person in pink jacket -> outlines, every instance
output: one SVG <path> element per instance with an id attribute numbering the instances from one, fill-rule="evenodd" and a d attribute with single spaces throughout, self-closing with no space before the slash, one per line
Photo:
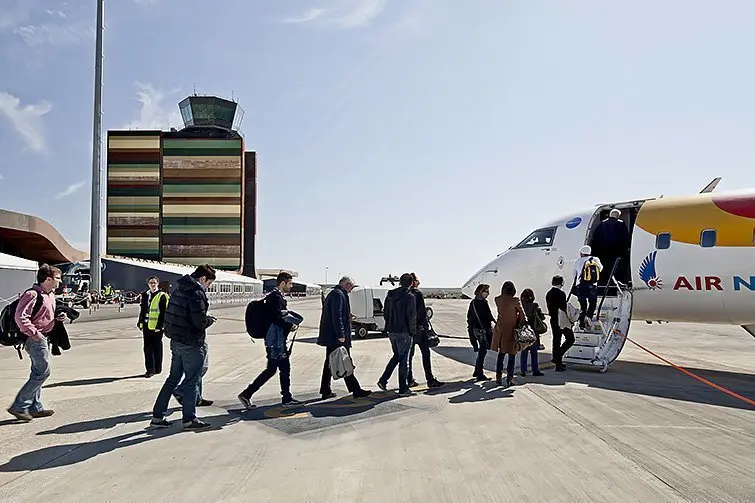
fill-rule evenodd
<path id="1" fill-rule="evenodd" d="M 44 264 L 37 272 L 37 283 L 21 295 L 15 313 L 15 321 L 21 331 L 27 338 L 24 347 L 31 360 L 31 375 L 17 395 L 13 404 L 7 411 L 21 421 L 29 421 L 35 418 L 52 416 L 54 412 L 43 407 L 40 398 L 41 388 L 50 375 L 50 353 L 47 336 L 53 330 L 56 321 L 65 321 L 66 315 L 62 314 L 56 319 L 55 314 L 56 301 L 54 293 L 61 281 L 61 269 Z M 35 310 L 38 298 L 42 298 L 40 306 Z"/>

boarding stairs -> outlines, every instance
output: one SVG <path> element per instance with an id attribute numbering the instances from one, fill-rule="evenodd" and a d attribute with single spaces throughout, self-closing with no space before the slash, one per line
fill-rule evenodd
<path id="1" fill-rule="evenodd" d="M 576 299 L 567 301 L 568 317 L 573 323 L 573 329 L 575 336 L 575 343 L 566 353 L 563 358 L 563 363 L 574 364 L 598 368 L 601 373 L 606 372 L 608 368 L 617 358 L 623 349 L 631 322 L 632 306 L 632 293 L 630 288 L 617 282 L 612 272 L 608 285 L 603 288 L 603 294 L 599 301 L 595 319 L 583 329 L 579 328 L 578 319 L 580 310 Z"/>

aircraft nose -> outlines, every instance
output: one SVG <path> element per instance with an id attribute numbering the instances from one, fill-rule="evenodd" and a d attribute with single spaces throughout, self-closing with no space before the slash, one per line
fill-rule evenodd
<path id="1" fill-rule="evenodd" d="M 470 298 L 474 298 L 474 292 L 478 285 L 482 283 L 489 283 L 490 278 L 498 274 L 498 267 L 493 265 L 489 265 L 470 278 L 462 287 L 462 293 Z"/>

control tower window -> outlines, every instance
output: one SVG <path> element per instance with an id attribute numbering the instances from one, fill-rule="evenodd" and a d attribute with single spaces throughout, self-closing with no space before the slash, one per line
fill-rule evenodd
<path id="1" fill-rule="evenodd" d="M 553 245 L 553 242 L 556 231 L 556 227 L 550 227 L 539 229 L 534 231 L 516 246 L 514 248 L 518 249 L 521 248 L 525 248 L 548 247 Z"/>

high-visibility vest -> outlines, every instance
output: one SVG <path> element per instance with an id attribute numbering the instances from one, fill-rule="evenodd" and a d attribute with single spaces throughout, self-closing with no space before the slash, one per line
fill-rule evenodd
<path id="1" fill-rule="evenodd" d="M 149 308 L 147 328 L 150 330 L 154 330 L 157 328 L 158 318 L 160 313 L 159 308 L 159 304 L 162 297 L 165 296 L 166 298 L 166 308 L 169 301 L 169 295 L 164 292 L 157 292 L 153 297 Z"/>
<path id="2" fill-rule="evenodd" d="M 103 294 L 106 295 L 110 295 L 112 292 L 112 288 L 110 285 L 106 285 L 103 290 Z"/>

